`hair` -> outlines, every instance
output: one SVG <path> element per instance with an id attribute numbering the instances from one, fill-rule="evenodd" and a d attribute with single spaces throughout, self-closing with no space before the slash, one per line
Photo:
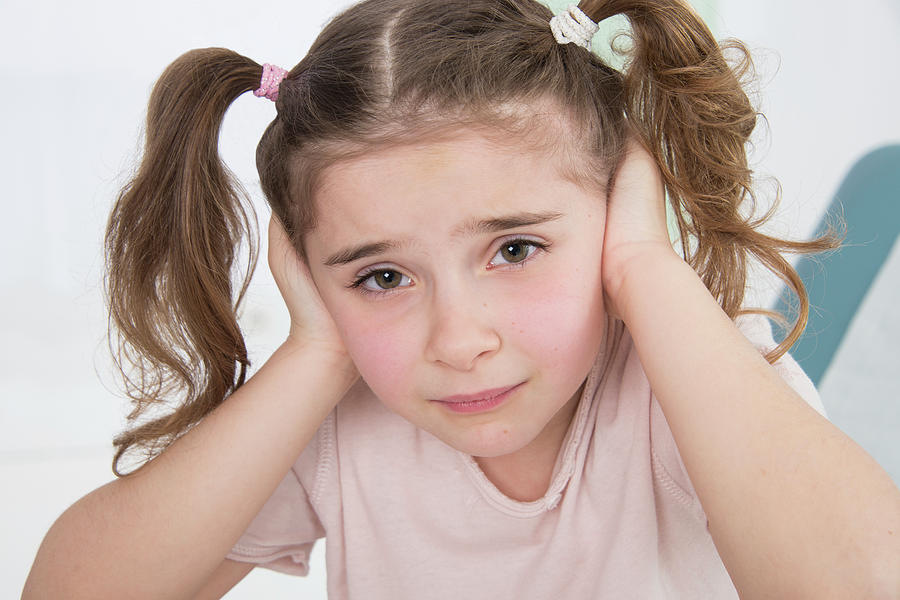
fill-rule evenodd
<path id="1" fill-rule="evenodd" d="M 751 68 L 749 53 L 739 41 L 719 46 L 703 22 L 683 0 L 583 0 L 578 6 L 597 23 L 613 15 L 626 15 L 632 30 L 626 66 L 619 72 L 582 47 L 557 44 L 548 24 L 553 12 L 535 0 L 366 0 L 335 16 L 280 85 L 276 116 L 257 145 L 257 167 L 267 201 L 301 253 L 303 235 L 315 227 L 316 190 L 324 169 L 380 146 L 405 143 L 467 126 L 508 133 L 565 153 L 571 177 L 601 189 L 609 187 L 631 131 L 652 154 L 661 169 L 679 232 L 682 253 L 730 318 L 748 311 L 742 308 L 749 260 L 756 259 L 781 278 L 797 295 L 799 314 L 793 328 L 767 358 L 774 363 L 800 336 L 810 307 L 802 282 L 781 253 L 819 251 L 835 246 L 833 235 L 804 242 L 782 240 L 759 232 L 773 210 L 757 217 L 745 147 L 758 118 L 741 84 Z M 147 116 L 145 149 L 140 168 L 114 204 L 106 235 L 111 344 L 133 406 L 129 428 L 115 439 L 114 472 L 120 476 L 120 459 L 140 449 L 149 461 L 243 384 L 250 363 L 236 315 L 255 263 L 255 221 L 242 190 L 218 157 L 218 133 L 226 110 L 239 95 L 258 87 L 263 66 L 228 49 L 210 48 L 187 52 L 165 70 L 152 92 Z M 248 269 L 236 275 L 238 250 L 247 239 Z M 150 407 L 163 406 L 175 397 L 175 408 L 142 422 Z"/>

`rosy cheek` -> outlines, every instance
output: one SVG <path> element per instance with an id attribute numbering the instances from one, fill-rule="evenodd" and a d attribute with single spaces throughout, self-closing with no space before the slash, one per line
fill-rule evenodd
<path id="1" fill-rule="evenodd" d="M 362 377 L 376 394 L 384 400 L 388 400 L 391 393 L 396 394 L 399 389 L 414 380 L 412 376 L 413 358 L 416 346 L 406 329 L 386 319 L 360 312 L 349 311 L 345 314 L 336 314 L 335 318 L 345 344 Z"/>
<path id="2" fill-rule="evenodd" d="M 508 302 L 505 312 L 509 325 L 507 334 L 513 337 L 518 345 L 528 349 L 533 356 L 539 356 L 543 366 L 563 372 L 573 369 L 578 370 L 584 368 L 585 361 L 591 361 L 599 346 L 605 322 L 601 290 L 598 279 L 571 277 L 564 281 L 552 280 L 538 283 L 528 287 L 528 293 L 520 296 L 518 301 Z"/>

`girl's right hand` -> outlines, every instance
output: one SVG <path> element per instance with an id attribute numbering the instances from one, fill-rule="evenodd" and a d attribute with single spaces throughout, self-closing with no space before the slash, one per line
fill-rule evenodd
<path id="1" fill-rule="evenodd" d="M 291 316 L 291 330 L 287 339 L 245 383 L 140 470 L 96 489 L 63 513 L 46 535 L 25 585 L 22 598 L 160 598 L 213 597 L 248 572 L 225 558 L 306 447 L 312 442 L 319 427 L 358 379 L 358 373 L 306 267 L 276 219 L 269 226 L 269 264 Z"/>
<path id="2" fill-rule="evenodd" d="M 331 413 L 360 377 L 306 268 L 277 220 L 270 222 L 269 264 L 291 316 L 291 335 L 246 382 L 139 471 L 94 490 L 62 514 L 45 537 L 25 585 L 22 598 L 159 598 L 214 597 L 248 572 L 225 558 Z"/>
<path id="3" fill-rule="evenodd" d="M 268 263 L 276 283 L 288 309 L 291 321 L 288 342 L 314 346 L 339 356 L 347 356 L 346 350 L 333 319 L 322 301 L 308 268 L 297 252 L 277 217 L 272 216 L 269 223 Z"/>

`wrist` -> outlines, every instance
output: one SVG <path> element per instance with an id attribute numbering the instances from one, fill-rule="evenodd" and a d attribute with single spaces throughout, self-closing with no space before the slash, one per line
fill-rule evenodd
<path id="1" fill-rule="evenodd" d="M 653 278 L 662 270 L 687 267 L 693 273 L 693 271 L 674 250 L 669 243 L 646 242 L 641 244 L 635 244 L 625 256 L 623 252 L 615 261 L 604 256 L 603 265 L 603 285 L 607 312 L 612 316 L 627 322 L 626 314 L 629 303 L 628 297 L 636 293 L 647 293 L 643 287 L 644 283 Z"/>
<path id="2" fill-rule="evenodd" d="M 345 381 L 348 388 L 358 377 L 358 372 L 352 359 L 343 346 L 321 343 L 305 338 L 290 334 L 285 340 L 273 353 L 269 360 L 273 360 L 288 365 L 304 365 L 303 372 L 307 371 L 306 366 L 313 366 L 315 370 L 329 374 L 336 381 Z M 294 371 L 299 371 L 295 367 Z"/>
<path id="3" fill-rule="evenodd" d="M 284 401 L 293 404 L 297 398 L 307 397 L 304 403 L 310 402 L 330 407 L 336 405 L 357 380 L 359 376 L 355 366 L 349 356 L 344 352 L 316 345 L 309 342 L 288 338 L 272 354 L 247 383 L 244 387 L 270 390 L 268 394 L 277 391 L 276 396 L 284 396 Z"/>

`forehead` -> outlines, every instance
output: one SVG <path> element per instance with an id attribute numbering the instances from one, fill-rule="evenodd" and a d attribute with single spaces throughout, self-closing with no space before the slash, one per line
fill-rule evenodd
<path id="1" fill-rule="evenodd" d="M 535 212 L 564 210 L 577 186 L 566 173 L 564 152 L 510 138 L 503 139 L 472 130 L 460 130 L 453 135 L 382 149 L 332 165 L 323 173 L 316 196 L 317 232 L 328 238 L 378 235 L 385 236 L 408 236 L 411 229 L 426 229 L 437 225 L 449 230 L 468 219 L 489 217 L 515 210 Z"/>

